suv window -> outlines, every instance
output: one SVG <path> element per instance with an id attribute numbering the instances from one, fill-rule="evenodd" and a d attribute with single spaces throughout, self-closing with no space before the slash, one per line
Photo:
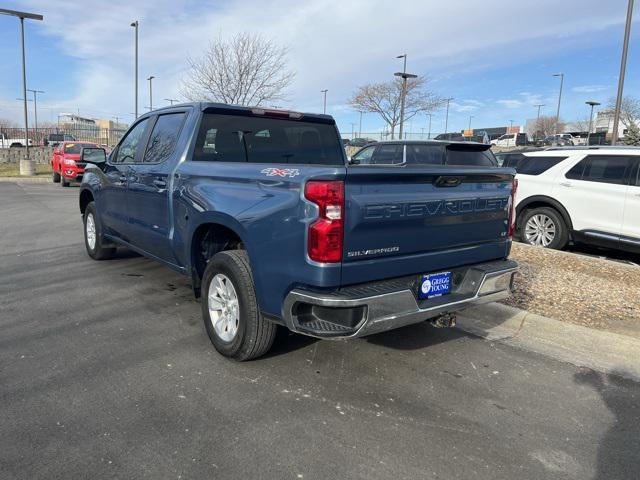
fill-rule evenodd
<path id="1" fill-rule="evenodd" d="M 135 159 L 137 150 L 140 142 L 144 136 L 148 122 L 148 118 L 145 118 L 135 125 L 124 138 L 119 145 L 114 164 L 115 163 L 132 163 Z"/>
<path id="2" fill-rule="evenodd" d="M 596 155 L 589 155 L 582 160 L 571 169 L 565 176 L 570 179 L 616 184 L 627 184 L 627 173 L 631 167 L 631 158 L 626 156 Z"/>
<path id="3" fill-rule="evenodd" d="M 403 145 L 399 144 L 382 144 L 377 146 L 371 163 L 378 165 L 390 165 L 403 163 Z"/>
<path id="4" fill-rule="evenodd" d="M 479 148 L 475 145 L 455 144 L 451 144 L 446 147 L 446 165 L 465 166 L 486 166 L 493 167 L 498 165 L 494 155 L 488 147 L 483 145 Z"/>
<path id="5" fill-rule="evenodd" d="M 546 156 L 523 156 L 516 168 L 518 174 L 533 175 L 539 175 L 567 158 L 567 157 L 556 156 L 552 157 Z"/>
<path id="6" fill-rule="evenodd" d="M 160 115 L 157 120 L 149 139 L 143 161 L 147 163 L 156 162 L 161 162 L 168 158 L 173 152 L 179 136 L 185 116 L 184 112 L 179 113 L 173 113 Z"/>
<path id="7" fill-rule="evenodd" d="M 224 115 L 205 113 L 199 131 L 193 158 L 197 161 L 248 162 L 256 163 L 344 165 L 343 149 L 334 124 L 328 123 L 272 118 L 234 115 Z"/>
<path id="8" fill-rule="evenodd" d="M 406 153 L 407 157 L 407 163 L 433 165 L 442 165 L 444 154 L 444 147 L 440 145 L 428 145 L 416 144 L 414 145 L 408 145 Z"/>
<path id="9" fill-rule="evenodd" d="M 375 146 L 369 146 L 360 150 L 354 155 L 352 157 L 352 163 L 360 165 L 366 165 L 371 163 L 372 156 L 375 150 Z"/>

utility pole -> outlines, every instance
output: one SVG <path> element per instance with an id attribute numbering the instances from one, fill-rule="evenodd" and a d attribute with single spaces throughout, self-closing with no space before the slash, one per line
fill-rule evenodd
<path id="1" fill-rule="evenodd" d="M 541 107 L 545 106 L 545 104 L 536 104 L 535 107 L 537 107 L 537 114 L 535 127 L 534 136 L 534 137 L 537 142 L 538 137 L 539 121 L 541 109 Z"/>
<path id="2" fill-rule="evenodd" d="M 171 107 L 172 106 L 174 102 L 179 102 L 179 100 L 177 99 L 166 98 L 163 100 L 170 102 Z"/>
<path id="3" fill-rule="evenodd" d="M 323 89 L 325 90 L 321 90 L 321 94 L 322 92 L 324 97 L 323 104 L 323 114 L 326 114 L 326 105 L 327 95 L 328 89 Z"/>
<path id="4" fill-rule="evenodd" d="M 431 113 L 427 113 L 426 116 L 427 114 L 429 118 L 428 131 L 428 135 L 427 139 L 430 139 L 431 133 L 432 115 Z"/>
<path id="5" fill-rule="evenodd" d="M 469 117 L 469 121 L 468 130 L 471 130 L 471 122 L 474 117 L 475 116 L 471 115 Z"/>
<path id="6" fill-rule="evenodd" d="M 355 137 L 355 126 L 356 124 L 352 122 L 350 123 L 352 127 L 352 139 L 356 138 Z"/>
<path id="7" fill-rule="evenodd" d="M 362 137 L 362 117 L 364 112 L 361 109 L 359 112 L 360 115 L 359 120 L 359 137 Z"/>
<path id="8" fill-rule="evenodd" d="M 614 120 L 612 136 L 612 145 L 616 144 L 618 140 L 618 134 L 620 113 L 623 96 L 624 83 L 626 68 L 628 48 L 633 12 L 634 0 L 628 0 L 628 5 L 624 36 L 623 47 L 620 70 L 618 86 L 614 116 Z"/>
<path id="9" fill-rule="evenodd" d="M 149 81 L 149 110 L 151 111 L 153 110 L 152 99 L 152 81 L 155 77 L 154 76 L 150 76 L 146 79 Z"/>
<path id="10" fill-rule="evenodd" d="M 135 117 L 138 118 L 138 42 L 139 24 L 138 19 L 130 24 L 131 27 L 134 27 L 135 31 L 135 73 L 134 75 L 135 79 L 134 96 L 135 100 L 134 101 L 134 105 Z"/>
<path id="11" fill-rule="evenodd" d="M 560 109 L 562 94 L 563 87 L 564 73 L 553 74 L 554 77 L 560 77 L 560 87 L 558 99 L 557 110 L 555 126 L 555 133 L 556 135 L 560 132 L 558 132 L 559 126 L 559 119 Z"/>
<path id="12" fill-rule="evenodd" d="M 395 57 L 399 59 L 403 58 L 403 72 L 396 72 L 394 75 L 402 78 L 403 80 L 401 94 L 400 120 L 399 133 L 399 139 L 402 140 L 403 139 L 404 119 L 405 105 L 407 89 L 407 78 L 417 78 L 417 75 L 411 74 L 406 73 L 407 57 L 407 53 Z"/>
<path id="13" fill-rule="evenodd" d="M 590 135 L 592 131 L 593 123 L 593 114 L 594 106 L 602 105 L 598 102 L 594 101 L 588 101 L 584 103 L 588 105 L 589 105 L 591 109 L 590 112 L 590 118 L 588 134 L 587 139 L 587 145 L 589 145 L 590 141 Z"/>
<path id="14" fill-rule="evenodd" d="M 26 68 L 24 36 L 24 20 L 27 19 L 43 21 L 43 16 L 42 15 L 23 12 L 5 9 L 0 9 L 0 14 L 8 15 L 20 18 L 21 38 L 22 77 L 23 97 L 23 104 L 25 127 L 25 158 L 20 159 L 20 175 L 26 175 L 30 176 L 35 175 L 35 163 L 30 159 L 29 152 L 28 123 L 26 77 Z"/>
<path id="15" fill-rule="evenodd" d="M 38 133 L 38 127 L 37 106 L 37 94 L 40 93 L 46 93 L 43 91 L 31 89 L 26 90 L 33 93 L 34 109 L 34 123 L 35 133 L 34 137 L 36 137 L 37 139 Z"/>
<path id="16" fill-rule="evenodd" d="M 451 98 L 449 98 L 445 99 L 446 103 L 446 109 L 445 128 L 445 132 L 443 133 L 447 134 L 448 126 L 448 121 L 449 111 L 450 101 L 454 99 L 452 96 Z"/>

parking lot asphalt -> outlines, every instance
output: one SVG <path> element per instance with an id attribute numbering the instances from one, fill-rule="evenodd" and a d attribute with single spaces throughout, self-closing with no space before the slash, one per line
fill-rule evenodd
<path id="1" fill-rule="evenodd" d="M 640 385 L 615 375 L 606 375 L 453 330 L 437 330 L 425 323 L 354 341 L 320 341 L 281 332 L 270 355 L 241 365 L 220 357 L 209 343 L 187 279 L 145 258 L 123 251 L 113 261 L 95 262 L 85 255 L 76 189 L 47 185 L 0 183 L 0 479 L 138 478 L 432 479 L 624 479 L 639 478 L 640 462 Z"/>

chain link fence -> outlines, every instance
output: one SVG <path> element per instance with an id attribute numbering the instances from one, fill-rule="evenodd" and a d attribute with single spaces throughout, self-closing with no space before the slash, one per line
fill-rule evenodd
<path id="1" fill-rule="evenodd" d="M 119 141 L 126 132 L 126 129 L 68 126 L 58 128 L 29 128 L 28 133 L 28 137 L 32 146 L 47 146 L 53 143 L 58 143 L 62 141 L 87 141 L 111 148 Z M 8 128 L 0 127 L 0 148 L 7 148 L 13 145 L 18 146 L 25 145 L 25 128 Z"/>

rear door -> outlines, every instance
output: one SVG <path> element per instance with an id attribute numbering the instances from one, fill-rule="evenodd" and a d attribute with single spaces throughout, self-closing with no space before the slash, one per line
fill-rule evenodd
<path id="1" fill-rule="evenodd" d="M 348 169 L 345 190 L 346 206 L 342 282 L 348 284 L 412 274 L 425 273 L 507 257 L 509 247 L 507 233 L 513 170 L 495 168 L 493 155 L 487 152 L 488 146 L 466 145 L 421 144 L 415 148 L 407 144 L 406 163 L 400 166 L 353 166 Z"/>
<path id="2" fill-rule="evenodd" d="M 636 156 L 634 170 L 630 184 L 628 188 L 625 203 L 622 229 L 621 240 L 625 247 L 633 247 L 640 252 L 640 156 Z"/>
<path id="3" fill-rule="evenodd" d="M 129 175 L 127 197 L 129 225 L 132 243 L 154 256 L 173 263 L 174 259 L 169 241 L 170 219 L 168 186 L 171 174 L 177 159 L 176 146 L 186 118 L 186 112 L 178 111 L 159 115 L 152 120 L 153 126 L 144 153 L 136 158 Z"/>

